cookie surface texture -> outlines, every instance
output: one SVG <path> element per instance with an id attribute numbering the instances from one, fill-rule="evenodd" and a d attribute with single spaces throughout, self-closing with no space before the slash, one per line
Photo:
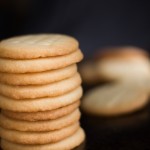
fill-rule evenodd
<path id="1" fill-rule="evenodd" d="M 62 95 L 71 91 L 75 89 L 79 86 L 80 86 L 81 82 L 81 78 L 79 74 L 77 72 L 76 74 L 69 78 L 64 80 L 49 84 L 43 85 L 34 85 L 20 86 L 16 86 L 4 84 L 0 83 L 0 94 L 1 94 L 10 98 L 21 100 L 24 99 L 31 99 L 47 97 L 52 97 Z"/>
<path id="2" fill-rule="evenodd" d="M 85 139 L 85 134 L 82 128 L 78 128 L 80 129 L 71 136 L 59 142 L 49 144 L 41 145 L 30 145 L 16 144 L 3 139 L 2 139 L 1 143 L 1 147 L 5 150 L 5 149 L 8 150 L 13 150 L 11 149 L 16 150 L 67 150 L 72 149 L 80 145 Z"/>
<path id="3" fill-rule="evenodd" d="M 1 113 L 8 117 L 12 118 L 13 119 L 28 121 L 38 121 L 45 120 L 56 119 L 67 115 L 71 113 L 76 109 L 79 107 L 80 103 L 80 101 L 76 101 L 78 102 L 75 102 L 69 105 L 56 109 L 49 111 L 38 112 L 30 113 L 17 112 L 4 110 L 1 110 Z"/>
<path id="4" fill-rule="evenodd" d="M 39 34 L 35 35 L 30 35 L 14 37 L 4 40 L 0 42 L 0 57 L 10 58 L 17 59 L 28 59 L 45 57 L 54 56 L 65 55 L 70 53 L 74 51 L 78 48 L 79 44 L 77 40 L 72 37 L 64 35 L 54 34 Z"/>
<path id="5" fill-rule="evenodd" d="M 42 85 L 52 83 L 66 79 L 74 75 L 77 71 L 77 67 L 74 63 L 73 65 L 65 67 L 60 69 L 48 71 L 36 73 L 17 74 L 13 73 L 4 73 L 0 72 L 0 82 L 3 83 L 13 85 Z"/>
<path id="6" fill-rule="evenodd" d="M 72 113 L 60 118 L 52 120 L 40 121 L 33 122 L 27 121 L 23 121 L 12 119 L 1 114 L 0 117 L 1 121 L 0 119 L 0 126 L 4 128 L 12 130 L 25 131 L 31 131 L 35 132 L 48 131 L 57 130 L 63 128 L 72 124 L 79 121 L 81 113 L 80 115 L 80 113 L 78 109 L 73 112 Z"/>
<path id="7" fill-rule="evenodd" d="M 0 95 L 0 108 L 6 110 L 14 111 L 19 112 L 33 112 L 44 111 L 48 111 L 60 108 L 66 106 L 75 102 L 79 100 L 82 96 L 82 88 L 79 86 L 74 90 L 70 92 L 60 96 L 55 97 L 43 98 L 36 99 L 30 100 L 32 99 L 20 100 L 21 101 L 16 100 Z"/>
<path id="8" fill-rule="evenodd" d="M 74 134 L 79 128 L 79 124 L 78 122 L 66 127 L 59 130 L 50 131 L 44 132 L 23 132 L 15 130 L 10 130 L 0 127 L 0 134 L 2 138 L 15 143 L 26 144 L 41 144 L 54 143 L 64 139 Z"/>
<path id="9" fill-rule="evenodd" d="M 83 55 L 81 51 L 79 50 L 77 50 L 69 54 L 61 56 L 52 57 L 42 58 L 34 59 L 18 60 L 12 59 L 0 58 L 0 68 L 1 72 L 14 73 L 28 73 L 39 72 L 48 71 L 56 69 L 64 68 L 65 67 L 79 62 L 83 59 Z"/>

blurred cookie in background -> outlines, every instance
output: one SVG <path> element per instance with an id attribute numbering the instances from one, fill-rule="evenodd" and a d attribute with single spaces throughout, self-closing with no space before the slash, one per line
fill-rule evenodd
<path id="1" fill-rule="evenodd" d="M 113 80 L 113 81 L 133 79 L 138 79 L 149 78 L 150 74 L 150 65 L 147 52 L 141 48 L 128 46 L 123 46 L 125 47 L 111 47 L 105 48 L 95 54 L 96 63 L 97 69 L 97 71 L 100 77 L 104 79 L 109 81 Z"/>
<path id="2" fill-rule="evenodd" d="M 126 114 L 137 111 L 138 110 L 144 107 L 148 102 L 148 93 L 139 86 L 136 85 L 138 84 L 130 84 L 123 82 L 125 83 L 111 84 L 106 84 L 108 85 L 98 87 L 91 90 L 85 94 L 84 98 L 82 102 L 82 108 L 86 113 L 99 116 L 116 116 Z"/>

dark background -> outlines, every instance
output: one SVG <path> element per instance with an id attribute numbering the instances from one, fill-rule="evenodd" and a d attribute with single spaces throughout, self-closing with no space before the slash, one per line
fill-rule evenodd
<path id="1" fill-rule="evenodd" d="M 53 33 L 62 33 L 71 35 L 77 38 L 80 42 L 80 46 L 82 50 L 86 56 L 92 54 L 94 50 L 105 46 L 120 45 L 133 45 L 142 47 L 146 49 L 150 49 L 150 8 L 149 1 L 143 0 L 52 0 L 0 0 L 0 39 L 6 38 L 12 36 L 23 34 L 52 32 Z"/>

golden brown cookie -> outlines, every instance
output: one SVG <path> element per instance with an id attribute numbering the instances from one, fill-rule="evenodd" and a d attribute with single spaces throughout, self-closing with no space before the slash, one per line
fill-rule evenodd
<path id="1" fill-rule="evenodd" d="M 57 119 L 52 120 L 38 121 L 34 122 L 18 120 L 12 119 L 1 114 L 0 117 L 0 126 L 7 129 L 21 131 L 30 131 L 35 132 L 48 131 L 57 130 L 63 128 L 72 124 L 79 121 L 81 113 L 80 115 L 80 113 L 78 109 L 75 110 L 75 111 L 70 114 L 67 115 Z"/>
<path id="2" fill-rule="evenodd" d="M 125 114 L 133 112 L 138 110 L 144 107 L 148 102 L 148 93 L 141 88 L 135 84 L 123 83 L 119 83 L 117 84 L 107 85 L 103 87 L 98 87 L 88 92 L 85 96 L 82 103 L 82 107 L 85 112 L 95 115 L 106 116 L 112 116 Z"/>
<path id="3" fill-rule="evenodd" d="M 79 44 L 77 40 L 72 37 L 66 35 L 54 34 L 37 34 L 33 35 L 27 35 L 14 37 L 7 39 L 4 40 L 0 42 L 0 57 L 10 58 L 17 59 L 28 59 L 46 57 L 53 56 L 64 55 L 68 54 L 78 49 Z"/>
<path id="4" fill-rule="evenodd" d="M 69 78 L 74 75 L 77 71 L 77 67 L 74 63 L 73 65 L 68 66 L 60 69 L 48 71 L 37 73 L 28 73 L 22 74 L 8 73 L 4 73 L 0 72 L 0 82 L 3 83 L 13 85 L 41 85 L 48 84 L 59 81 Z"/>
<path id="5" fill-rule="evenodd" d="M 104 51 L 98 55 L 97 62 L 97 69 L 99 76 L 101 76 L 103 79 L 112 81 L 117 80 L 125 80 L 137 78 L 139 79 L 144 78 L 148 78 L 150 75 L 150 65 L 149 60 L 145 51 L 139 48 L 133 47 L 113 47 L 115 48 L 111 48 L 108 50 Z"/>
<path id="6" fill-rule="evenodd" d="M 11 130 L 0 127 L 0 134 L 1 138 L 2 138 L 9 141 L 16 143 L 23 144 L 45 144 L 54 143 L 62 140 L 74 134 L 79 128 L 79 122 L 77 122 L 61 129 L 52 131 L 42 132 L 23 132 L 15 130 Z"/>
<path id="7" fill-rule="evenodd" d="M 80 129 L 71 136 L 61 141 L 54 143 L 47 144 L 41 145 L 26 145 L 13 143 L 6 140 L 2 139 L 1 143 L 1 147 L 5 150 L 68 150 L 73 149 L 81 144 L 85 139 L 85 134 L 82 128 L 78 128 Z"/>
<path id="8" fill-rule="evenodd" d="M 14 73 L 30 73 L 39 72 L 48 71 L 56 69 L 58 69 L 74 64 L 79 62 L 83 59 L 83 55 L 81 51 L 79 50 L 77 50 L 69 54 L 61 56 L 51 57 L 43 58 L 24 60 L 18 60 L 12 59 L 0 58 L 0 68 L 1 72 Z"/>
<path id="9" fill-rule="evenodd" d="M 30 121 L 38 121 L 45 120 L 56 119 L 62 117 L 71 113 L 76 109 L 79 107 L 80 103 L 80 101 L 77 101 L 69 105 L 56 109 L 49 111 L 38 112 L 28 113 L 18 112 L 20 113 L 12 111 L 2 110 L 1 113 L 8 117 L 12 118 L 13 119 L 21 120 Z"/>
<path id="10" fill-rule="evenodd" d="M 60 108 L 68 105 L 79 100 L 81 100 L 80 99 L 82 95 L 82 89 L 80 86 L 78 87 L 72 91 L 63 95 L 55 97 L 42 98 L 36 99 L 31 100 L 31 99 L 24 100 L 20 101 L 16 100 L 0 95 L 0 108 L 6 110 L 14 111 L 19 112 L 35 112 L 44 111 L 48 111 Z"/>
<path id="11" fill-rule="evenodd" d="M 81 78 L 79 74 L 77 72 L 76 74 L 69 78 L 64 80 L 49 84 L 43 85 L 34 85 L 20 86 L 16 86 L 4 84 L 0 83 L 0 94 L 6 96 L 10 98 L 21 100 L 26 99 L 31 99 L 47 97 L 52 97 L 62 95 L 69 92 L 73 90 L 79 86 L 81 85 Z"/>

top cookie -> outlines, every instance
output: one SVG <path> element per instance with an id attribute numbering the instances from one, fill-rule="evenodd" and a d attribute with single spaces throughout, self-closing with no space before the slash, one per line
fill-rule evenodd
<path id="1" fill-rule="evenodd" d="M 64 35 L 56 34 L 38 34 L 36 35 L 31 35 L 19 36 L 7 39 L 0 42 L 0 57 L 16 59 L 24 59 L 39 58 L 43 57 L 42 58 L 46 57 L 53 56 L 65 55 L 70 53 L 78 49 L 79 45 L 78 41 L 72 37 Z"/>

